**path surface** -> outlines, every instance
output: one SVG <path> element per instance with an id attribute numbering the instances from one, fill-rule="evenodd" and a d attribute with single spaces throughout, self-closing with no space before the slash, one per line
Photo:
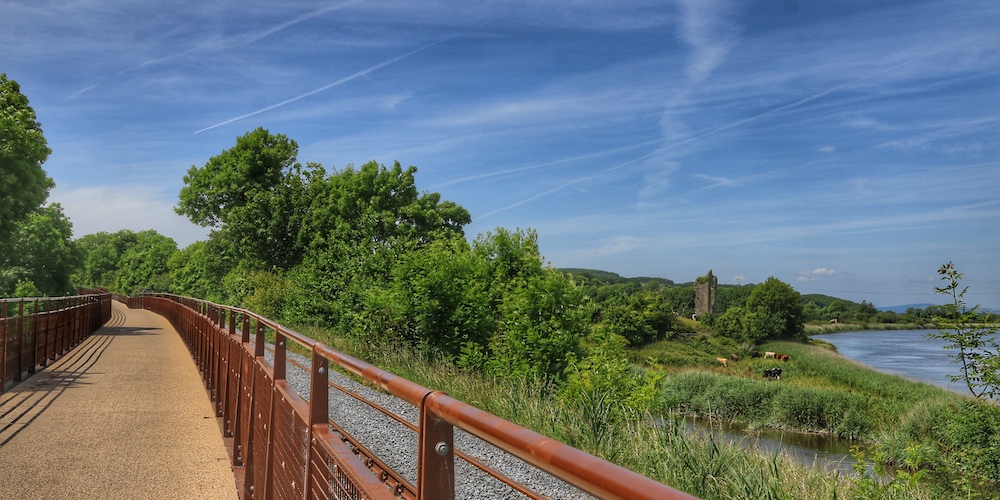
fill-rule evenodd
<path id="1" fill-rule="evenodd" d="M 221 433 L 196 367 L 178 334 L 163 317 L 143 310 L 131 310 L 114 301 L 112 320 L 70 353 L 0 396 L 0 499 L 161 499 L 237 499 L 237 491 Z"/>

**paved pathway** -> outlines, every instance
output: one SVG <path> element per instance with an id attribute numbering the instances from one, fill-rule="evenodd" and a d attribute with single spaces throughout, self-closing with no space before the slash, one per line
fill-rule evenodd
<path id="1" fill-rule="evenodd" d="M 178 334 L 164 318 L 148 311 L 127 309 L 124 305 L 114 301 L 112 320 L 70 353 L 0 396 L 0 499 L 234 499 L 238 497 L 222 436 L 196 367 Z"/>

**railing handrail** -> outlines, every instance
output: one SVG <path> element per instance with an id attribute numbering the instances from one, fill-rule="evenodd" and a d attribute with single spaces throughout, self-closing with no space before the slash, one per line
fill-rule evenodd
<path id="1" fill-rule="evenodd" d="M 39 365 L 43 366 L 69 351 L 111 318 L 111 295 L 102 290 L 92 290 L 80 289 L 80 295 L 53 297 L 22 297 L 0 298 L 0 392 L 4 391 L 11 382 L 16 383 L 23 378 L 24 373 L 33 374 Z"/>
<path id="2" fill-rule="evenodd" d="M 600 498 L 647 499 L 695 498 L 687 494 L 620 466 L 606 461 L 494 415 L 365 362 L 297 332 L 277 322 L 245 309 L 172 294 L 154 293 L 138 296 L 140 302 L 145 297 L 165 299 L 183 306 L 206 318 L 222 333 L 235 334 L 235 317 L 242 317 L 244 328 L 252 318 L 257 324 L 256 343 L 263 343 L 264 327 L 275 332 L 274 379 L 283 379 L 285 371 L 285 340 L 290 339 L 311 351 L 313 356 L 312 381 L 314 393 L 319 379 L 326 385 L 326 368 L 317 365 L 331 363 L 420 409 L 417 498 L 444 495 L 448 498 L 454 497 L 454 468 L 447 463 L 454 460 L 451 439 L 453 427 L 461 429 L 572 485 Z M 312 423 L 327 421 L 326 398 L 321 398 L 324 409 L 311 404 L 315 397 L 307 398 Z M 428 490 L 428 475 L 438 482 L 450 473 L 450 491 Z M 251 336 L 251 332 L 241 331 L 245 343 Z M 259 356 L 263 354 L 263 345 L 254 347 Z M 230 322 L 228 328 L 225 323 L 227 316 Z"/>

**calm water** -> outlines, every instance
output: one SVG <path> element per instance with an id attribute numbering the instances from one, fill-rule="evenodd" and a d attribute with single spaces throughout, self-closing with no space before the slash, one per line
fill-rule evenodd
<path id="1" fill-rule="evenodd" d="M 949 381 L 947 375 L 959 375 L 959 365 L 952 363 L 951 350 L 944 350 L 945 341 L 928 338 L 924 335 L 937 330 L 901 330 L 897 331 L 863 331 L 811 336 L 835 345 L 842 356 L 880 371 L 931 384 L 967 395 L 968 391 L 964 384 Z M 854 473 L 850 465 L 855 462 L 849 454 L 850 442 L 832 436 L 768 430 L 760 431 L 749 431 L 736 425 L 687 420 L 686 424 L 691 432 L 710 432 L 723 439 L 739 443 L 750 448 L 761 449 L 768 453 L 783 452 L 808 465 L 816 465 L 848 474 Z"/>
<path id="2" fill-rule="evenodd" d="M 883 372 L 898 375 L 909 379 L 936 385 L 965 395 L 969 394 L 967 387 L 962 382 L 949 382 L 948 375 L 960 375 L 960 365 L 953 363 L 952 355 L 955 351 L 942 348 L 947 344 L 944 340 L 930 339 L 924 335 L 937 330 L 901 330 L 897 331 L 867 331 L 817 335 L 810 337 L 823 340 L 836 346 L 840 354 L 846 358 L 863 364 Z"/>

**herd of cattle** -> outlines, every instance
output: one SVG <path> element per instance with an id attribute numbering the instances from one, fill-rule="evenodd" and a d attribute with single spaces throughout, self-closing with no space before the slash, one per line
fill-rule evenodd
<path id="1" fill-rule="evenodd" d="M 784 361 L 786 362 L 790 360 L 790 356 L 784 354 L 767 351 L 762 354 L 756 350 L 750 352 L 750 358 L 755 358 L 774 359 Z M 763 370 L 763 375 L 765 379 L 774 379 L 779 380 L 782 372 L 781 368 L 774 367 Z M 728 363 L 730 360 L 736 362 L 740 361 L 740 357 L 732 353 L 729 359 L 720 357 L 715 360 L 724 367 L 728 367 Z"/>

